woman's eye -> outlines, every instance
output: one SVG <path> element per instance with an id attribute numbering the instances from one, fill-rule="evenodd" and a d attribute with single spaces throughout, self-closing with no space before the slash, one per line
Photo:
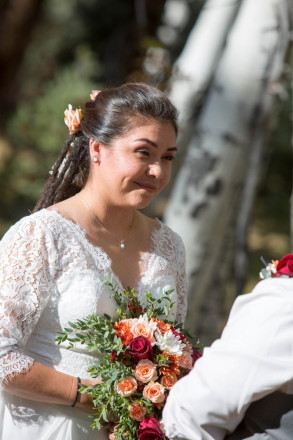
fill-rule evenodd
<path id="1" fill-rule="evenodd" d="M 171 161 L 175 159 L 175 157 L 171 155 L 168 155 L 163 157 L 165 160 Z"/>
<path id="2" fill-rule="evenodd" d="M 141 149 L 136 151 L 138 152 L 136 153 L 139 153 L 143 155 L 144 156 L 149 156 L 150 154 L 148 150 Z"/>

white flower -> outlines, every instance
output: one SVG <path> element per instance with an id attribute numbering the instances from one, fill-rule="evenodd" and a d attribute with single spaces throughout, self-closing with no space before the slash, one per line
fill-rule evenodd
<path id="1" fill-rule="evenodd" d="M 273 263 L 269 263 L 267 267 L 265 268 L 268 270 L 272 272 L 272 273 L 276 273 L 277 272 L 276 267 Z"/>
<path id="2" fill-rule="evenodd" d="M 157 343 L 156 343 L 159 347 L 161 351 L 167 351 L 171 353 L 172 354 L 181 355 L 183 350 L 186 345 L 186 344 L 181 341 L 179 337 L 172 332 L 172 330 L 167 331 L 164 335 L 164 337 L 158 329 L 155 334 L 155 336 Z"/>

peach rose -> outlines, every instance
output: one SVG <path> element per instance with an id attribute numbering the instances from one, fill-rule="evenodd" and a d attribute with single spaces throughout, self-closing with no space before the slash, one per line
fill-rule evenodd
<path id="1" fill-rule="evenodd" d="M 79 126 L 83 116 L 81 109 L 79 109 L 73 110 L 72 105 L 69 104 L 67 109 L 64 112 L 65 117 L 64 120 L 65 124 L 68 126 L 70 134 L 74 134 L 77 130 Z"/>
<path id="2" fill-rule="evenodd" d="M 92 100 L 94 101 L 96 97 L 101 91 L 102 90 L 92 90 L 92 93 L 90 95 L 91 100 Z"/>
<path id="3" fill-rule="evenodd" d="M 193 360 L 191 355 L 189 352 L 183 351 L 182 355 L 178 358 L 179 365 L 184 368 L 191 369 L 193 364 Z"/>
<path id="4" fill-rule="evenodd" d="M 167 389 L 170 390 L 177 381 L 177 377 L 175 373 L 171 373 L 171 372 L 162 377 L 161 382 L 162 386 Z"/>
<path id="5" fill-rule="evenodd" d="M 143 336 L 150 341 L 153 346 L 156 342 L 153 334 L 157 327 L 157 323 L 153 321 L 148 321 L 147 315 L 146 314 L 138 318 L 136 323 L 132 326 L 131 331 L 134 337 Z"/>
<path id="6" fill-rule="evenodd" d="M 124 397 L 128 397 L 129 396 L 135 392 L 137 388 L 137 382 L 135 378 L 131 376 L 126 376 L 125 379 L 117 384 L 117 392 Z"/>
<path id="7" fill-rule="evenodd" d="M 144 383 L 146 383 L 152 380 L 154 380 L 153 381 L 157 379 L 157 374 L 156 367 L 154 363 L 148 359 L 143 359 L 138 362 L 138 363 L 135 370 L 135 375 L 138 380 Z"/>
<path id="8" fill-rule="evenodd" d="M 143 392 L 143 396 L 147 399 L 154 403 L 162 403 L 165 399 L 164 388 L 160 383 L 156 382 L 151 382 L 144 388 Z"/>
<path id="9" fill-rule="evenodd" d="M 129 407 L 130 417 L 133 419 L 137 421 L 141 421 L 144 417 L 146 413 L 146 409 L 139 403 L 141 402 L 135 402 Z"/>

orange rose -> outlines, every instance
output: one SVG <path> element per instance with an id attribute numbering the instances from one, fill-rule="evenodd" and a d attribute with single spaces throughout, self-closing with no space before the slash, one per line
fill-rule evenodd
<path id="1" fill-rule="evenodd" d="M 153 381 L 157 379 L 157 376 L 156 367 L 154 363 L 148 359 L 143 359 L 138 362 L 138 363 L 135 370 L 135 375 L 138 380 L 144 383 L 146 383 L 152 380 L 154 380 Z"/>
<path id="2" fill-rule="evenodd" d="M 119 322 L 115 323 L 114 329 L 116 330 L 116 333 L 120 338 L 124 346 L 127 346 L 131 342 L 134 337 L 131 331 L 131 329 L 134 324 L 137 320 L 136 318 L 132 319 L 125 319 Z"/>
<path id="3" fill-rule="evenodd" d="M 175 373 L 171 373 L 171 372 L 163 376 L 161 380 L 161 385 L 162 383 L 163 387 L 169 390 L 170 390 L 177 381 L 177 377 Z"/>
<path id="4" fill-rule="evenodd" d="M 135 402 L 129 407 L 130 417 L 133 419 L 137 421 L 141 421 L 144 417 L 146 413 L 146 409 L 139 403 L 141 402 Z"/>
<path id="5" fill-rule="evenodd" d="M 72 110 L 72 105 L 69 104 L 68 107 L 69 108 L 64 111 L 65 118 L 64 119 L 65 124 L 68 126 L 70 134 L 74 134 L 77 130 L 79 126 L 83 116 L 81 109 Z"/>
<path id="6" fill-rule="evenodd" d="M 190 353 L 186 351 L 182 351 L 184 352 L 179 356 L 178 361 L 180 366 L 185 368 L 190 369 L 192 368 L 193 361 L 192 357 Z"/>
<path id="7" fill-rule="evenodd" d="M 135 378 L 131 376 L 126 376 L 125 379 L 117 384 L 117 392 L 124 397 L 130 396 L 132 394 L 136 391 L 137 387 L 137 382 Z"/>
<path id="8" fill-rule="evenodd" d="M 143 396 L 147 399 L 154 403 L 162 403 L 165 399 L 164 388 L 160 383 L 156 382 L 151 382 L 144 388 L 143 392 Z"/>

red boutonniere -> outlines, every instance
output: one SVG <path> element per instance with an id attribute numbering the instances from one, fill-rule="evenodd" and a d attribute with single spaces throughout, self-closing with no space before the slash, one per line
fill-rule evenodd
<path id="1" fill-rule="evenodd" d="M 282 277 L 289 278 L 289 277 L 293 277 L 293 254 L 289 254 L 282 257 L 280 261 L 276 260 L 272 260 L 271 264 L 265 262 L 266 267 L 265 268 L 261 270 L 260 275 L 261 279 Z"/>

